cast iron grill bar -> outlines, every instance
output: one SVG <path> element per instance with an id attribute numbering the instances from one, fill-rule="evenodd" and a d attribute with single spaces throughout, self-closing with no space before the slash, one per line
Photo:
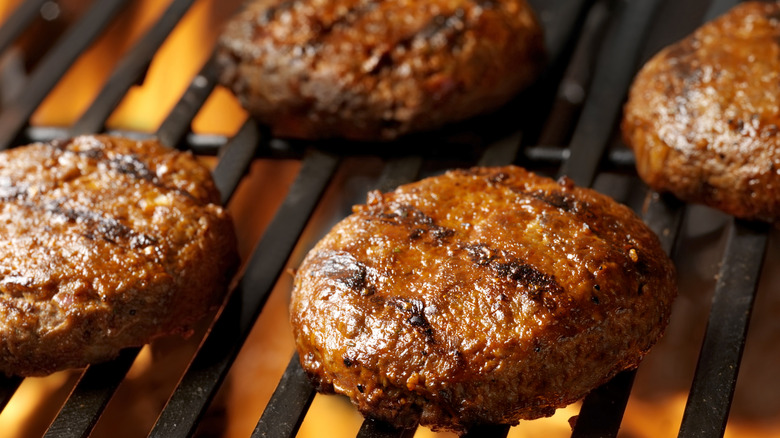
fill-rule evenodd
<path id="1" fill-rule="evenodd" d="M 216 86 L 217 70 L 213 54 L 192 81 L 179 101 L 166 119 L 160 126 L 156 135 L 161 143 L 171 147 L 177 147 L 183 144 L 182 140 L 189 130 L 192 121 L 211 93 Z"/>
<path id="2" fill-rule="evenodd" d="M 70 129 L 71 135 L 91 134 L 102 130 L 105 122 L 133 84 L 137 83 L 145 73 L 154 55 L 170 33 L 193 4 L 194 0 L 174 0 L 155 23 L 120 61 L 94 101 Z"/>
<path id="3" fill-rule="evenodd" d="M 16 390 L 23 380 L 23 378 L 15 376 L 7 376 L 3 374 L 0 374 L 0 412 L 1 412 L 15 392 Z"/>
<path id="4" fill-rule="evenodd" d="M 588 12 L 571 59 L 561 80 L 555 97 L 551 111 L 538 140 L 541 145 L 558 146 L 549 148 L 561 154 L 557 161 L 564 160 L 562 153 L 568 154 L 568 150 L 561 147 L 569 143 L 573 127 L 582 109 L 582 102 L 586 99 L 588 89 L 592 79 L 594 61 L 597 55 L 604 36 L 604 32 L 609 22 L 612 0 L 601 0 L 594 3 Z M 529 150 L 540 146 L 527 146 L 523 152 L 529 158 Z"/>
<path id="5" fill-rule="evenodd" d="M 5 21 L 0 28 L 0 54 L 8 49 L 12 43 L 16 40 L 39 14 L 41 7 L 48 0 L 27 0 L 18 6 L 10 16 Z"/>
<path id="6" fill-rule="evenodd" d="M 247 170 L 257 150 L 257 146 L 261 140 L 261 136 L 257 126 L 251 118 L 245 122 L 232 140 L 221 149 L 218 162 L 213 174 L 215 184 L 221 195 L 221 201 L 223 205 L 227 205 L 234 192 Z"/>
<path id="7" fill-rule="evenodd" d="M 12 103 L 0 113 L 0 150 L 7 149 L 22 131 L 31 115 L 73 63 L 89 46 L 99 35 L 128 2 L 127 0 L 101 0 L 95 2 L 79 21 L 70 28 L 40 62 L 29 78 L 22 92 L 18 94 Z"/>
<path id="8" fill-rule="evenodd" d="M 56 438 L 85 437 L 90 434 L 104 409 L 135 360 L 140 348 L 130 348 L 122 351 L 117 358 L 109 362 L 89 366 L 82 375 L 55 419 L 49 427 L 44 436 L 48 438 Z"/>
<path id="9" fill-rule="evenodd" d="M 416 430 L 415 428 L 407 429 L 397 429 L 384 422 L 370 419 L 366 419 L 362 424 L 358 432 L 357 436 L 363 438 L 412 438 L 415 434 Z"/>
<path id="10" fill-rule="evenodd" d="M 748 329 L 751 313 L 757 290 L 757 285 L 767 245 L 769 226 L 764 223 L 752 223 L 733 218 L 729 226 L 726 248 L 716 285 L 709 317 L 691 389 L 683 416 L 679 437 L 721 437 L 725 430 Z"/>
<path id="11" fill-rule="evenodd" d="M 311 150 L 304 157 L 300 171 L 289 192 L 254 251 L 245 273 L 240 280 L 225 309 L 221 312 L 159 418 L 150 436 L 169 438 L 190 436 L 195 430 L 199 420 L 229 369 L 251 329 L 296 243 L 307 221 L 339 163 L 338 158 L 316 150 Z"/>
<path id="12" fill-rule="evenodd" d="M 578 185 L 586 187 L 592 184 L 600 162 L 614 131 L 614 126 L 621 113 L 621 106 L 635 71 L 635 66 L 643 37 L 647 32 L 660 0 L 627 1 L 623 0 L 619 4 L 614 14 L 617 24 L 604 43 L 596 64 L 591 90 L 583 108 L 581 117 L 571 140 L 569 159 L 564 162 L 560 171 L 560 175 L 566 175 Z"/>
<path id="13" fill-rule="evenodd" d="M 258 422 L 252 434 L 252 438 L 279 438 L 295 436 L 314 397 L 315 392 L 300 364 L 298 354 L 294 353 L 261 418 Z"/>

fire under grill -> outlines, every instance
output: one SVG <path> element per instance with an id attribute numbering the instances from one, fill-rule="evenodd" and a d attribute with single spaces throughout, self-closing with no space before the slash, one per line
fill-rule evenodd
<path id="1" fill-rule="evenodd" d="M 290 141 L 272 138 L 264 128 L 248 120 L 231 136 L 192 132 L 192 122 L 216 87 L 216 69 L 210 58 L 155 132 L 111 131 L 130 136 L 157 136 L 164 144 L 218 159 L 212 174 L 227 205 L 255 162 L 284 160 L 299 163 L 293 180 L 249 256 L 229 298 L 211 322 L 177 380 L 148 435 L 158 437 L 206 435 L 200 427 L 210 417 L 220 390 L 285 269 L 297 265 L 306 249 L 370 189 L 389 190 L 400 184 L 454 167 L 515 163 L 549 176 L 567 175 L 580 185 L 591 186 L 636 209 L 656 233 L 679 267 L 680 295 L 667 336 L 646 359 L 691 369 L 680 388 L 687 394 L 678 436 L 722 436 L 726 430 L 748 333 L 754 301 L 764 299 L 762 318 L 772 320 L 772 293 L 774 273 L 762 268 L 775 261 L 776 231 L 764 224 L 749 223 L 648 191 L 634 173 L 632 155 L 620 142 L 617 126 L 628 87 L 638 67 L 655 52 L 737 3 L 733 0 L 532 0 L 544 24 L 552 63 L 540 82 L 498 113 L 389 144 Z M 105 123 L 130 89 L 143 83 L 145 71 L 162 44 L 196 1 L 173 0 L 118 61 L 100 92 L 74 124 L 62 128 L 32 124 L 31 117 L 67 71 L 132 3 L 126 0 L 94 0 L 37 57 L 34 67 L 17 78 L 22 85 L 4 94 L 0 115 L 0 148 L 107 130 Z M 88 367 L 79 375 L 44 436 L 69 437 L 90 435 L 139 354 L 140 349 L 128 349 L 112 362 Z M 295 437 L 315 395 L 293 355 L 264 411 L 255 412 L 253 437 Z M 632 392 L 644 392 L 656 383 L 642 383 L 643 365 L 638 372 L 625 372 L 584 399 L 572 435 L 578 437 L 617 436 Z M 48 14 L 56 13 L 60 5 L 48 0 L 25 0 L 16 6 L 0 27 L 0 53 L 6 58 L 22 34 Z M 397 430 L 367 419 L 356 433 L 358 437 L 408 437 L 415 430 Z M 776 366 L 777 354 L 755 342 L 758 358 L 757 379 Z M 6 407 L 24 380 L 0 376 L 0 406 Z M 780 402 L 762 406 L 762 421 L 780 423 Z M 750 334 L 761 339 L 777 339 L 778 325 L 761 324 Z M 507 436 L 508 427 L 488 427 L 470 432 L 469 436 Z M 757 384 L 768 393 L 780 393 L 776 378 Z M 682 352 L 679 339 L 694 339 L 694 354 Z M 669 376 L 657 371 L 655 378 L 668 383 Z M 270 186 L 264 190 L 283 192 L 287 187 Z M 268 376 L 250 375 L 242 379 L 262 379 Z"/>

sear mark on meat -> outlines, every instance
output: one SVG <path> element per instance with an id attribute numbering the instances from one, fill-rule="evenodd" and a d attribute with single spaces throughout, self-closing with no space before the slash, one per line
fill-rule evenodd
<path id="1" fill-rule="evenodd" d="M 356 292 L 362 292 L 366 290 L 367 282 L 367 270 L 365 265 L 357 260 L 354 256 L 346 252 L 329 252 L 326 254 L 322 254 L 323 263 L 317 269 L 312 271 L 313 275 L 329 278 L 345 286 L 349 289 Z"/>
<path id="2" fill-rule="evenodd" d="M 415 299 L 411 299 L 398 297 L 387 299 L 386 304 L 394 307 L 410 315 L 404 320 L 424 335 L 427 343 L 432 344 L 436 343 L 433 329 L 425 314 L 425 306 L 423 301 Z"/>
<path id="3" fill-rule="evenodd" d="M 409 240 L 418 240 L 426 238 L 427 243 L 437 246 L 447 244 L 455 234 L 455 230 L 436 224 L 434 219 L 418 209 L 410 205 L 394 203 L 388 206 L 388 209 L 378 214 L 379 220 L 389 224 L 402 226 L 410 230 L 409 235 Z"/>
<path id="4" fill-rule="evenodd" d="M 507 256 L 503 252 L 484 243 L 467 244 L 462 247 L 470 261 L 481 267 L 486 267 L 496 276 L 510 281 L 527 294 L 530 299 L 541 303 L 550 310 L 554 310 L 558 305 L 551 297 L 562 294 L 565 292 L 554 276 L 545 274 L 533 266 L 516 258 Z M 503 295 L 501 299 L 507 299 Z"/>

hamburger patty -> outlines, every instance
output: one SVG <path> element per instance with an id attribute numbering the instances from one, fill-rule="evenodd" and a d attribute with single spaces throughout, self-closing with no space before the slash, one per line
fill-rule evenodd
<path id="1" fill-rule="evenodd" d="M 683 200 L 705 204 L 741 218 L 774 221 L 780 217 L 780 63 L 780 3 L 747 2 L 740 5 L 718 19 L 704 25 L 687 38 L 662 50 L 645 65 L 636 77 L 627 103 L 622 127 L 625 141 L 635 151 L 638 173 L 654 190 L 671 192 Z"/>
<path id="2" fill-rule="evenodd" d="M 569 180 L 554 181 L 512 166 L 458 170 L 403 186 L 390 193 L 371 192 L 366 205 L 355 206 L 354 213 L 335 226 L 309 253 L 296 274 L 291 304 L 291 321 L 302 365 L 320 391 L 346 394 L 362 413 L 406 428 L 418 424 L 461 431 L 477 424 L 515 424 L 520 420 L 552 415 L 553 411 L 577 400 L 622 370 L 634 368 L 664 331 L 676 292 L 675 269 L 654 235 L 630 209 L 592 190 L 575 187 Z"/>
<path id="3" fill-rule="evenodd" d="M 428 0 L 406 1 L 356 0 L 254 0 L 229 23 L 219 42 L 218 59 L 222 69 L 221 82 L 236 94 L 245 108 L 257 119 L 271 127 L 275 135 L 302 138 L 338 137 L 362 140 L 391 139 L 410 132 L 430 129 L 493 109 L 506 102 L 536 77 L 544 58 L 542 31 L 526 0 Z"/>
<path id="4" fill-rule="evenodd" d="M 154 141 L 136 141 L 105 136 L 83 136 L 71 140 L 25 146 L 0 153 L 0 285 L 0 372 L 17 375 L 43 375 L 58 370 L 108 360 L 125 347 L 139 346 L 159 336 L 174 333 L 187 334 L 192 324 L 220 302 L 238 261 L 234 230 L 228 213 L 216 204 L 220 198 L 208 171 L 191 154 L 174 151 Z"/>

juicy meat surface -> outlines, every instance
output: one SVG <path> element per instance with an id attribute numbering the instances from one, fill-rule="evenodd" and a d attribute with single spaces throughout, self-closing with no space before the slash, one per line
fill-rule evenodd
<path id="1" fill-rule="evenodd" d="M 780 3 L 747 2 L 739 5 L 721 17 L 701 27 L 688 37 L 662 50 L 645 65 L 635 79 L 625 110 L 623 129 L 625 141 L 635 151 L 638 174 L 655 190 L 671 192 L 683 200 L 705 204 L 741 218 L 775 221 L 780 217 L 780 45 Z"/>
<path id="2" fill-rule="evenodd" d="M 425 0 L 407 1 L 357 0 L 253 0 L 228 24 L 220 40 L 217 57 L 222 70 L 221 82 L 236 94 L 244 107 L 257 119 L 269 125 L 277 136 L 311 138 L 339 137 L 362 140 L 391 139 L 409 132 L 431 129 L 493 109 L 506 102 L 536 77 L 544 61 L 543 37 L 539 23 L 525 0 Z"/>
<path id="3" fill-rule="evenodd" d="M 103 136 L 83 136 L 71 140 L 25 146 L 0 153 L 0 267 L 0 372 L 17 375 L 44 375 L 54 371 L 111 359 L 124 347 L 139 346 L 158 336 L 174 333 L 187 334 L 190 326 L 220 302 L 238 261 L 233 224 L 226 211 L 217 205 L 219 198 L 208 169 L 198 163 L 192 155 L 168 149 L 154 141 L 139 141 Z"/>
<path id="4" fill-rule="evenodd" d="M 371 192 L 366 205 L 355 206 L 354 213 L 338 224 L 310 251 L 296 274 L 291 303 L 291 321 L 302 365 L 320 391 L 346 394 L 363 414 L 402 426 L 427 425 L 435 429 L 463 430 L 482 423 L 515 424 L 520 420 L 552 415 L 553 411 L 575 401 L 619 372 L 636 366 L 665 329 L 676 290 L 675 269 L 654 235 L 630 209 L 595 191 L 576 187 L 568 180 L 554 181 L 512 166 L 458 170 L 405 185 L 390 193 Z"/>

